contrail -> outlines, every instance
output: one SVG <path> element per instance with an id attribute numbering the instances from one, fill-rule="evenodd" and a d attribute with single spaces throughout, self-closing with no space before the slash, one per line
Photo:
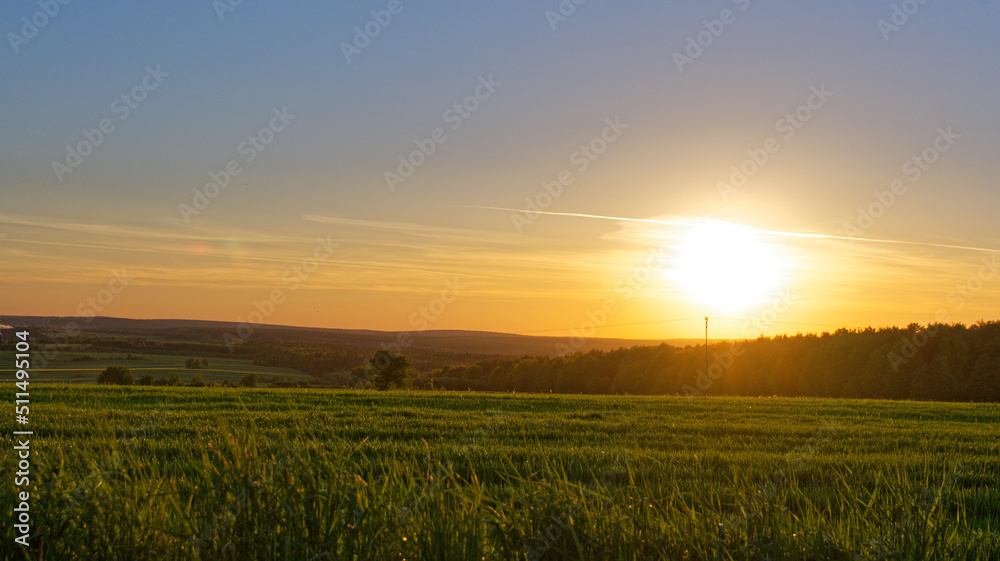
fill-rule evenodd
<path id="1" fill-rule="evenodd" d="M 863 238 L 825 234 L 786 232 L 760 229 L 758 228 L 739 225 L 757 233 L 779 237 L 785 237 L 811 239 L 824 239 L 901 245 L 907 245 L 990 253 L 996 253 L 1000 250 L 996 249 L 971 246 L 943 244 L 924 242 L 868 238 Z M 535 214 L 584 218 L 605 220 L 656 224 L 669 226 L 690 227 L 700 226 L 704 222 L 673 220 L 631 218 L 581 213 L 554 212 L 537 210 L 531 212 Z M 527 212 L 523 209 L 516 209 L 500 207 L 483 206 L 445 205 L 457 208 L 477 209 L 516 212 Z"/>
<path id="2" fill-rule="evenodd" d="M 530 212 L 534 214 L 588 218 L 616 221 L 622 221 L 646 223 L 674 226 L 691 227 L 698 226 L 699 222 L 687 221 L 652 219 L 625 218 L 600 215 L 577 213 L 565 213 L 542 211 L 526 211 L 523 209 L 514 209 L 501 207 L 483 206 L 445 205 L 450 207 L 461 208 L 491 210 L 517 212 Z"/>

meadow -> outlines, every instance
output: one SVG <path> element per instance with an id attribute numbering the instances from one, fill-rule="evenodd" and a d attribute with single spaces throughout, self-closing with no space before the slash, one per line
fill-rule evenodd
<path id="1" fill-rule="evenodd" d="M 197 356 L 170 355 L 135 353 L 116 353 L 77 350 L 61 352 L 43 368 L 32 369 L 36 375 L 34 381 L 46 383 L 96 383 L 98 374 L 110 365 L 128 366 L 136 380 L 147 374 L 156 379 L 168 379 L 172 373 L 178 374 L 182 383 L 188 383 L 194 375 L 201 375 L 206 382 L 222 383 L 225 379 L 238 384 L 243 377 L 251 373 L 257 374 L 258 378 L 280 378 L 292 381 L 314 381 L 312 376 L 291 368 L 256 365 L 251 360 L 213 357 L 209 359 L 209 365 L 198 369 L 187 369 L 184 360 Z M 0 366 L 14 365 L 14 351 L 0 351 Z M 0 376 L 13 376 L 15 370 L 0 368 Z M 87 356 L 94 360 L 79 360 Z"/>
<path id="2" fill-rule="evenodd" d="M 532 395 L 487 393 L 113 386 L 47 384 L 32 386 L 32 548 L 14 548 L 10 524 L 0 549 L 2 559 L 441 559 L 755 559 L 1000 559 L 1000 409 L 997 405 L 828 399 Z M 4 434 L 3 465 L 15 465 L 12 438 Z M 0 493 L 4 505 L 15 503 L 9 478 Z"/>

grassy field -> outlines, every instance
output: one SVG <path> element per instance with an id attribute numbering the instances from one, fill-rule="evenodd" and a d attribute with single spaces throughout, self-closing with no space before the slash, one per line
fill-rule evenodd
<path id="1" fill-rule="evenodd" d="M 193 357 L 170 355 L 142 355 L 142 359 L 127 360 L 122 353 L 111 353 L 72 351 L 63 351 L 44 368 L 32 369 L 33 382 L 75 383 L 96 383 L 97 375 L 109 365 L 122 365 L 130 368 L 136 380 L 147 373 L 157 379 L 168 379 L 171 373 L 178 373 L 183 384 L 187 383 L 195 374 L 201 374 L 206 381 L 219 383 L 227 379 L 237 384 L 247 374 L 256 373 L 258 378 L 283 377 L 293 381 L 315 381 L 312 376 L 294 369 L 254 365 L 252 361 L 223 358 L 209 358 L 209 367 L 193 370 L 185 368 L 185 360 Z M 15 364 L 14 351 L 0 351 L 0 365 L 6 366 Z M 8 368 L 0 368 L 0 376 L 11 378 L 15 370 Z M 72 359 L 87 355 L 94 357 L 99 360 L 78 361 Z"/>
<path id="2" fill-rule="evenodd" d="M 10 524 L 0 549 L 1 558 L 64 559 L 463 559 L 1000 559 L 1000 409 L 997 405 L 761 398 L 664 398 L 263 389 L 102 387 L 78 385 L 41 385 L 32 391 L 32 550 L 14 549 Z M 4 467 L 14 466 L 11 436 L 4 436 Z M 10 478 L 4 481 L 0 504 L 14 504 Z M 2 398 L 12 399 L 10 383 Z"/>

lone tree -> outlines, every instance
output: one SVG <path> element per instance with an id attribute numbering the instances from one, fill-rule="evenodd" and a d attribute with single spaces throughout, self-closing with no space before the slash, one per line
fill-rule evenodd
<path id="1" fill-rule="evenodd" d="M 256 388 L 258 383 L 257 375 L 254 373 L 250 373 L 241 380 L 240 385 L 243 387 Z"/>
<path id="2" fill-rule="evenodd" d="M 131 369 L 126 366 L 108 366 L 100 375 L 99 373 L 97 380 L 99 384 L 120 385 L 131 385 L 135 382 Z"/>
<path id="3" fill-rule="evenodd" d="M 200 369 L 202 366 L 202 362 L 197 358 L 188 358 L 185 363 L 187 369 Z"/>
<path id="4" fill-rule="evenodd" d="M 393 351 L 380 350 L 370 359 L 370 363 L 375 387 L 380 390 L 385 390 L 391 387 L 401 385 L 407 376 L 409 365 L 408 361 L 404 356 L 396 355 Z"/>

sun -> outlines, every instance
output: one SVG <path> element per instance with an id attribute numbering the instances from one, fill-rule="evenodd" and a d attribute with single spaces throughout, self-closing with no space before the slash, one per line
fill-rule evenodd
<path id="1" fill-rule="evenodd" d="M 757 229 L 735 224 L 707 219 L 703 222 L 689 227 L 679 238 L 671 273 L 675 284 L 693 300 L 718 312 L 738 312 L 762 303 L 779 288 L 783 280 L 784 263 L 779 246 L 766 241 Z"/>

